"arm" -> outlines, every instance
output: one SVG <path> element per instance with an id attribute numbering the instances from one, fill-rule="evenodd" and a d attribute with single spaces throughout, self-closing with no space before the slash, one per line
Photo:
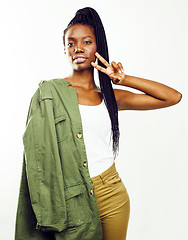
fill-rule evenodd
<path id="1" fill-rule="evenodd" d="M 118 110 L 148 110 L 162 108 L 174 105 L 178 103 L 181 99 L 182 95 L 179 92 L 172 88 L 160 83 L 154 81 L 136 77 L 125 75 L 123 79 L 115 84 L 120 85 L 121 85 L 139 90 L 145 93 L 146 94 L 138 94 L 130 92 L 125 90 L 115 89 L 114 90 L 115 95 L 118 106 Z"/>
<path id="2" fill-rule="evenodd" d="M 163 84 L 153 81 L 141 78 L 125 75 L 124 72 L 123 67 L 121 63 L 116 64 L 116 63 L 112 61 L 111 66 L 100 54 L 96 53 L 95 55 L 99 58 L 99 60 L 108 68 L 104 68 L 92 62 L 91 65 L 102 72 L 108 75 L 112 80 L 114 84 L 118 85 L 122 85 L 128 87 L 132 87 L 145 93 L 143 94 L 138 94 L 130 92 L 126 90 L 114 89 L 114 91 L 118 107 L 118 110 L 148 110 L 167 107 L 178 103 L 181 99 L 182 95 L 178 91 Z"/>

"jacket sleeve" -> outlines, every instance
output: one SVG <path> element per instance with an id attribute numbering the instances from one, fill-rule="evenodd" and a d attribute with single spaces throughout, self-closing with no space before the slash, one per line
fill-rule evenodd
<path id="1" fill-rule="evenodd" d="M 24 150 L 25 156 L 26 172 L 31 203 L 37 222 L 36 229 L 39 229 L 43 231 L 61 231 L 65 229 L 67 218 L 64 189 L 64 180 L 63 178 L 57 142 L 53 111 L 53 100 L 49 90 L 42 95 L 40 91 L 48 87 L 47 83 L 41 83 L 45 86 L 39 87 L 39 88 L 34 95 L 30 104 L 26 127 L 23 137 Z"/>

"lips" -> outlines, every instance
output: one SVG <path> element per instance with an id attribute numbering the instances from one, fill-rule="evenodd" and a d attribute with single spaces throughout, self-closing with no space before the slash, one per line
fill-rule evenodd
<path id="1" fill-rule="evenodd" d="M 83 55 L 77 55 L 73 57 L 73 61 L 76 63 L 81 63 L 85 62 L 87 58 Z"/>

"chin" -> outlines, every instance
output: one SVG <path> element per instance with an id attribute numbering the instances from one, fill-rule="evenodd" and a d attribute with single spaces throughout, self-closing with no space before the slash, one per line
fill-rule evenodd
<path id="1" fill-rule="evenodd" d="M 84 64 L 78 64 L 75 66 L 76 65 L 72 66 L 73 68 L 73 70 L 78 71 L 86 70 L 89 69 L 93 68 L 92 65 L 84 66 Z"/>

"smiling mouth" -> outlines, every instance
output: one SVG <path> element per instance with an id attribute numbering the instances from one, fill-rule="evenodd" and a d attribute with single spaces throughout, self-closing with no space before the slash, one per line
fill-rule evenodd
<path id="1" fill-rule="evenodd" d="M 82 63 L 86 61 L 88 59 L 86 58 L 77 58 L 73 61 L 76 63 Z"/>

